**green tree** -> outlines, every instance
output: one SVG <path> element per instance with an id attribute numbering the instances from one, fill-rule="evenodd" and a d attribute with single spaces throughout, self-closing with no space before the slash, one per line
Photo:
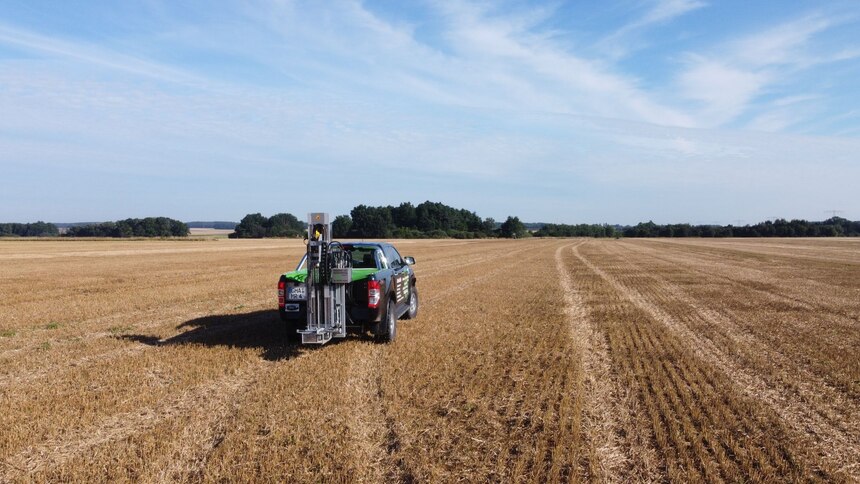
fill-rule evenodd
<path id="1" fill-rule="evenodd" d="M 261 238 L 266 236 L 266 228 L 265 226 L 269 221 L 259 213 L 254 213 L 245 216 L 236 227 L 234 233 L 230 235 L 236 238 Z"/>
<path id="2" fill-rule="evenodd" d="M 353 224 L 353 222 L 349 215 L 338 215 L 332 223 L 332 236 L 335 238 L 344 238 L 348 236 Z"/>
<path id="3" fill-rule="evenodd" d="M 487 218 L 482 222 L 480 231 L 484 237 L 485 236 L 490 237 L 495 235 L 496 229 L 496 221 L 492 218 Z"/>
<path id="4" fill-rule="evenodd" d="M 392 221 L 395 226 L 401 228 L 416 228 L 417 216 L 415 207 L 409 202 L 405 202 L 396 207 L 391 208 Z"/>
<path id="5" fill-rule="evenodd" d="M 66 233 L 67 236 L 80 237 L 159 237 L 188 236 L 188 226 L 183 222 L 165 217 L 148 217 L 141 219 L 128 219 L 103 223 L 69 227 Z"/>
<path id="6" fill-rule="evenodd" d="M 500 228 L 501 236 L 507 238 L 516 238 L 523 237 L 526 233 L 525 227 L 518 217 L 512 216 L 508 216 L 505 222 L 503 222 Z"/>
<path id="7" fill-rule="evenodd" d="M 392 227 L 391 212 L 388 207 L 370 207 L 363 205 L 358 205 L 351 212 L 351 216 L 353 223 L 350 234 L 355 236 L 365 238 L 385 238 L 390 237 Z"/>
<path id="8" fill-rule="evenodd" d="M 279 213 L 270 217 L 264 222 L 265 236 L 270 237 L 295 237 L 301 235 L 305 229 L 305 225 L 297 219 L 294 215 L 287 213 Z"/>

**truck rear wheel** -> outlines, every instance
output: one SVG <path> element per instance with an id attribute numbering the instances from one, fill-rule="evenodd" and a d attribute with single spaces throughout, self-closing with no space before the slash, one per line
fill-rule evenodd
<path id="1" fill-rule="evenodd" d="M 408 303 L 409 303 L 407 312 L 402 316 L 402 319 L 412 319 L 416 318 L 418 313 L 419 307 L 419 296 L 417 291 L 417 287 L 413 286 L 411 289 L 409 298 Z"/>
<path id="2" fill-rule="evenodd" d="M 384 321 L 380 324 L 381 334 L 376 335 L 378 340 L 387 343 L 392 342 L 396 339 L 397 323 L 397 318 L 395 314 L 393 301 L 390 298 L 386 309 L 386 313 Z"/>

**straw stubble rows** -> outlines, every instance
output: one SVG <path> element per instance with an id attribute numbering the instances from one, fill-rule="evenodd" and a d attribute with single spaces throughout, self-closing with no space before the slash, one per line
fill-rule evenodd
<path id="1" fill-rule="evenodd" d="M 289 346 L 273 308 L 275 276 L 297 261 L 304 247 L 296 241 L 0 241 L 0 481 L 347 481 L 351 482 L 550 481 L 850 480 L 860 478 L 858 314 L 860 297 L 860 245 L 851 240 L 640 241 L 534 240 L 507 241 L 399 241 L 401 253 L 415 256 L 422 305 L 419 319 L 401 322 L 396 343 L 386 346 L 355 337 L 319 348 Z"/>

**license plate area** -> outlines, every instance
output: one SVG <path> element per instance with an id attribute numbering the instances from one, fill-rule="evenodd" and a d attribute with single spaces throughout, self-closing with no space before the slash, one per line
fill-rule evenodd
<path id="1" fill-rule="evenodd" d="M 299 286 L 287 286 L 287 300 L 306 300 L 306 287 L 303 285 Z"/>

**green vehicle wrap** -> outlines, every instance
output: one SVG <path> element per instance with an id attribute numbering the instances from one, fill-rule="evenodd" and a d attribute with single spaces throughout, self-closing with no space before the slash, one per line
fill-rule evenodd
<path id="1" fill-rule="evenodd" d="M 352 268 L 352 277 L 351 282 L 361 281 L 376 273 L 379 269 L 371 268 Z M 307 278 L 307 269 L 304 270 L 287 272 L 282 275 L 286 280 L 300 283 L 304 283 Z"/>

